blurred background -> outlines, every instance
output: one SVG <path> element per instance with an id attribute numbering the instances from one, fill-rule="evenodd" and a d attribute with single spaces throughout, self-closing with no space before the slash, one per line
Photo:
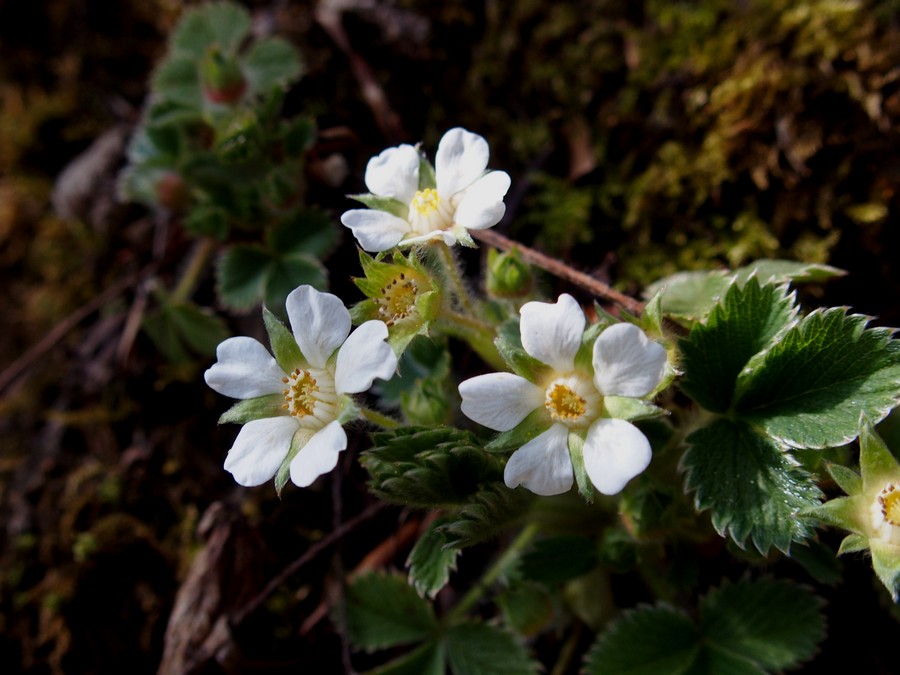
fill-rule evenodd
<path id="1" fill-rule="evenodd" d="M 178 215 L 119 200 L 116 183 L 148 93 L 149 78 L 186 3 L 175 0 L 105 3 L 82 0 L 0 1 L 0 313 L 0 660 L 6 673 L 139 673 L 166 672 L 344 672 L 348 649 L 328 620 L 338 579 L 355 570 L 402 564 L 424 517 L 395 508 L 375 509 L 354 455 L 366 434 L 357 433 L 339 471 L 308 489 L 237 488 L 221 464 L 238 428 L 215 424 L 228 403 L 204 386 L 201 373 L 213 362 L 208 346 L 168 355 L 141 325 L 156 308 L 155 288 L 175 286 L 197 244 L 178 224 Z M 275 0 L 247 2 L 255 34 L 286 37 L 300 53 L 305 73 L 284 96 L 283 114 L 312 117 L 317 129 L 304 163 L 304 199 L 334 220 L 352 204 L 343 195 L 362 191 L 365 161 L 391 144 L 422 141 L 431 154 L 445 129 L 462 125 L 490 141 L 492 168 L 506 170 L 514 180 L 500 232 L 563 259 L 638 298 L 644 286 L 674 271 L 735 268 L 762 257 L 831 264 L 848 275 L 801 293 L 805 305 L 847 305 L 886 326 L 900 323 L 898 252 L 900 193 L 900 5 L 894 0 L 698 0 L 584 0 L 580 2 Z M 842 586 L 826 585 L 831 638 L 808 672 L 841 659 L 844 626 L 870 621 L 873 644 L 862 671 L 890 672 L 892 618 L 864 560 L 849 560 Z M 263 336 L 257 306 L 247 313 L 227 310 L 217 296 L 214 264 L 205 264 L 191 293 L 195 303 L 212 309 L 232 334 Z M 363 297 L 348 278 L 359 273 L 354 242 L 345 233 L 324 261 L 331 288 L 349 304 Z M 490 545 L 469 550 L 460 562 L 460 585 L 475 577 L 492 552 Z M 727 555 L 713 544 L 705 571 L 715 580 L 729 573 Z M 165 633 L 170 621 L 204 649 L 185 650 Z M 267 592 L 263 588 L 295 560 L 297 573 Z M 569 290 L 559 281 L 543 280 L 547 293 Z M 347 537 L 329 541 L 327 534 L 349 523 Z M 179 588 L 192 613 L 176 612 Z"/>

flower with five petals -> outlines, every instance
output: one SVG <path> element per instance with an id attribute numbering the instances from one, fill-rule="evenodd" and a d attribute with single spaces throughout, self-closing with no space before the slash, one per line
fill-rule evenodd
<path id="1" fill-rule="evenodd" d="M 342 215 L 341 222 L 352 231 L 362 248 L 371 252 L 385 251 L 399 245 L 403 246 L 439 240 L 450 246 L 456 243 L 471 244 L 470 230 L 487 229 L 497 224 L 505 213 L 504 197 L 510 185 L 509 175 L 502 171 L 486 171 L 489 157 L 489 146 L 483 137 L 457 127 L 446 132 L 439 143 L 434 170 L 416 147 L 406 144 L 387 149 L 369 161 L 365 173 L 365 182 L 370 193 L 353 197 L 371 208 L 349 210 Z"/>
<path id="2" fill-rule="evenodd" d="M 546 366 L 533 381 L 513 373 L 494 373 L 471 378 L 459 384 L 463 413 L 473 420 L 496 431 L 509 432 L 523 423 L 523 437 L 532 436 L 535 429 L 543 429 L 511 454 L 503 473 L 507 487 L 522 485 L 538 495 L 553 495 L 567 492 L 574 483 L 573 453 L 581 453 L 585 473 L 597 490 L 608 495 L 619 493 L 630 479 L 642 472 L 651 460 L 651 447 L 645 435 L 628 420 L 617 417 L 624 411 L 660 412 L 642 399 L 658 388 L 667 371 L 667 353 L 661 345 L 650 340 L 639 327 L 625 323 L 613 324 L 601 332 L 591 347 L 590 360 L 577 357 L 582 349 L 586 319 L 575 298 L 564 293 L 556 303 L 528 302 L 521 309 L 520 331 L 522 346 L 528 355 Z M 642 415 L 627 415 L 632 419 Z"/>
<path id="3" fill-rule="evenodd" d="M 397 368 L 397 359 L 386 340 L 389 331 L 383 321 L 366 321 L 350 334 L 351 316 L 338 297 L 305 285 L 293 290 L 285 300 L 291 331 L 268 311 L 264 314 L 274 357 L 257 340 L 247 337 L 228 338 L 217 347 L 217 362 L 204 373 L 207 384 L 218 393 L 242 400 L 223 415 L 219 422 L 236 422 L 244 424 L 225 460 L 225 467 L 240 485 L 257 486 L 276 476 L 276 489 L 280 490 L 289 477 L 296 485 L 304 487 L 335 467 L 340 452 L 346 449 L 348 439 L 341 424 L 359 414 L 350 395 L 368 390 L 376 378 L 389 379 Z"/>

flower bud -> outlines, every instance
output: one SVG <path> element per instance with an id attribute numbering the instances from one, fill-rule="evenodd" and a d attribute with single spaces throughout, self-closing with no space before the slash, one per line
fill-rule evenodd
<path id="1" fill-rule="evenodd" d="M 159 205 L 171 211 L 178 212 L 182 210 L 187 206 L 188 198 L 188 190 L 185 182 L 181 175 L 173 171 L 165 171 L 158 179 L 155 184 L 155 190 L 157 201 Z"/>
<path id="2" fill-rule="evenodd" d="M 534 282 L 534 277 L 530 266 L 522 258 L 518 250 L 514 248 L 508 252 L 500 253 L 492 248 L 488 252 L 487 279 L 487 292 L 492 296 L 499 298 L 514 298 L 526 296 L 531 292 Z"/>
<path id="3" fill-rule="evenodd" d="M 223 105 L 232 105 L 240 101 L 247 87 L 247 82 L 236 60 L 232 57 L 224 55 L 217 47 L 209 47 L 200 67 L 201 79 L 205 98 L 212 103 Z"/>

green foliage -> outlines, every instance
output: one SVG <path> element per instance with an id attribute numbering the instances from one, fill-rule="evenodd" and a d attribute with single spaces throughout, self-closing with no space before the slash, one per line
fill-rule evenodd
<path id="1" fill-rule="evenodd" d="M 687 440 L 690 446 L 683 459 L 688 489 L 694 491 L 697 509 L 712 509 L 712 523 L 721 536 L 730 535 L 741 547 L 749 537 L 760 552 L 766 553 L 772 545 L 787 553 L 792 541 L 806 539 L 811 533 L 811 527 L 803 520 L 796 517 L 798 512 L 818 504 L 820 494 L 809 474 L 794 465 L 778 446 L 743 423 L 720 419 L 690 435 Z"/>
<path id="2" fill-rule="evenodd" d="M 387 501 L 411 506 L 430 507 L 465 504 L 487 485 L 502 479 L 502 465 L 496 457 L 484 452 L 470 433 L 447 427 L 430 428 L 406 427 L 395 431 L 376 433 L 373 437 L 373 447 L 361 454 L 361 461 L 370 473 L 370 487 L 375 494 Z"/>
<path id="3" fill-rule="evenodd" d="M 531 637 L 537 634 L 546 627 L 553 617 L 553 598 L 549 590 L 539 583 L 525 581 L 520 583 L 516 583 L 502 590 L 496 598 L 497 604 L 507 625 L 521 635 Z"/>
<path id="4" fill-rule="evenodd" d="M 763 580 L 726 585 L 711 592 L 701 600 L 697 624 L 682 612 L 665 605 L 640 608 L 627 613 L 605 631 L 588 655 L 585 666 L 586 675 L 657 673 L 764 673 L 796 666 L 811 657 L 825 634 L 825 624 L 821 612 L 822 602 L 806 589 L 786 581 Z"/>
<path id="5" fill-rule="evenodd" d="M 229 336 L 229 332 L 222 320 L 207 309 L 188 303 L 167 301 L 157 310 L 149 314 L 144 318 L 142 326 L 144 330 L 162 354 L 172 363 L 182 363 L 190 361 L 199 356 L 207 357 L 215 354 L 217 345 Z"/>
<path id="6" fill-rule="evenodd" d="M 536 674 L 540 671 L 537 662 L 530 658 L 526 649 L 514 636 L 495 626 L 477 622 L 466 622 L 452 627 L 447 631 L 446 642 L 448 661 L 453 675 L 523 675 Z"/>
<path id="7" fill-rule="evenodd" d="M 487 485 L 472 496 L 466 504 L 462 506 L 443 528 L 448 540 L 448 545 L 464 548 L 494 538 L 511 529 L 525 518 L 530 504 L 535 496 L 526 490 L 511 490 L 501 482 L 494 482 Z"/>
<path id="8" fill-rule="evenodd" d="M 439 519 L 433 522 L 419 539 L 410 553 L 407 563 L 409 567 L 409 581 L 421 595 L 433 598 L 448 582 L 451 570 L 455 570 L 457 558 L 460 552 L 458 548 L 448 545 L 446 535 L 439 529 L 446 521 Z"/>
<path id="9" fill-rule="evenodd" d="M 599 556 L 596 542 L 591 538 L 575 535 L 544 539 L 536 543 L 532 550 L 523 556 L 521 562 L 521 572 L 524 577 L 550 585 L 564 582 L 587 573 L 599 563 Z"/>
<path id="10" fill-rule="evenodd" d="M 356 647 L 371 651 L 403 644 L 415 643 L 436 635 L 438 627 L 437 621 L 430 607 L 401 576 L 373 573 L 360 577 L 347 588 L 347 636 Z"/>

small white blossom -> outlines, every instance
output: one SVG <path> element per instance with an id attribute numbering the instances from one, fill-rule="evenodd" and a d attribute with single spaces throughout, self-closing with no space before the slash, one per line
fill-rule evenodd
<path id="1" fill-rule="evenodd" d="M 666 372 L 667 356 L 664 347 L 650 340 L 637 326 L 624 323 L 615 324 L 605 329 L 593 344 L 591 372 L 576 369 L 575 358 L 581 344 L 586 322 L 584 314 L 573 297 L 563 294 L 556 303 L 529 302 L 521 308 L 520 332 L 523 348 L 531 356 L 550 367 L 550 374 L 538 384 L 512 373 L 493 373 L 472 378 L 461 383 L 462 411 L 471 419 L 496 431 L 510 431 L 534 411 L 543 409 L 548 428 L 515 451 L 509 459 L 504 472 L 505 484 L 511 488 L 521 485 L 539 495 L 554 495 L 568 491 L 573 485 L 573 468 L 569 452 L 569 435 L 573 432 L 583 437 L 584 466 L 590 480 L 601 493 L 610 495 L 620 492 L 629 480 L 643 471 L 651 461 L 650 443 L 640 430 L 628 421 L 609 417 L 604 405 L 604 396 L 638 398 L 647 396 L 660 384 Z"/>
<path id="2" fill-rule="evenodd" d="M 343 410 L 352 404 L 348 395 L 368 390 L 375 378 L 389 379 L 396 369 L 397 359 L 387 342 L 388 330 L 382 321 L 367 321 L 350 334 L 351 316 L 338 297 L 307 286 L 300 286 L 286 298 L 286 311 L 302 359 L 287 373 L 261 344 L 248 336 L 226 339 L 217 349 L 217 362 L 205 372 L 205 380 L 212 389 L 231 398 L 264 400 L 275 415 L 250 420 L 244 424 L 226 458 L 225 467 L 240 485 L 257 486 L 273 478 L 292 450 L 302 446 L 290 462 L 290 479 L 302 488 L 335 467 L 340 452 L 347 448 L 347 438 L 339 419 Z"/>
<path id="3" fill-rule="evenodd" d="M 351 230 L 362 248 L 371 252 L 384 251 L 398 245 L 409 245 L 442 239 L 447 245 L 454 245 L 459 239 L 468 240 L 467 230 L 487 229 L 497 224 L 505 213 L 504 197 L 510 186 L 510 177 L 504 171 L 486 171 L 489 157 L 489 146 L 483 137 L 460 128 L 454 128 L 445 133 L 439 144 L 436 156 L 434 184 L 428 185 L 420 179 L 420 154 L 416 147 L 406 144 L 387 149 L 369 161 L 365 175 L 365 183 L 373 197 L 390 199 L 391 211 L 378 208 L 349 210 L 342 215 L 341 222 Z"/>

